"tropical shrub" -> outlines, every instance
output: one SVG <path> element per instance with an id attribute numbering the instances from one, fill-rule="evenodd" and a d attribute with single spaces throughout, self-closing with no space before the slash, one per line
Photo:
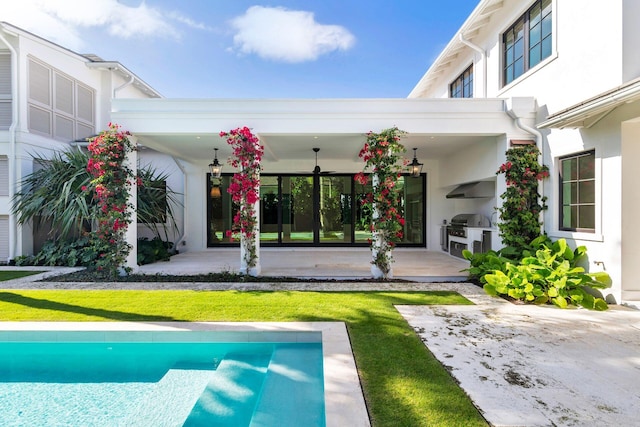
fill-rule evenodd
<path id="1" fill-rule="evenodd" d="M 481 254 L 472 254 L 469 250 L 462 253 L 472 264 L 468 270 L 471 278 L 479 280 L 487 294 L 495 296 L 503 295 L 529 303 L 542 304 L 551 303 L 561 308 L 566 308 L 571 305 L 597 310 L 607 310 L 607 303 L 601 298 L 595 295 L 594 289 L 604 289 L 612 284 L 607 272 L 587 273 L 578 263 L 586 254 L 586 247 L 580 246 L 573 251 L 563 238 L 553 243 L 547 236 L 538 236 L 522 252 L 521 258 L 510 258 L 500 251 Z"/>
<path id="2" fill-rule="evenodd" d="M 71 241 L 57 240 L 50 240 L 45 243 L 40 251 L 35 256 L 21 256 L 14 259 L 15 265 L 22 266 L 28 265 L 51 266 L 66 266 L 70 267 L 79 266 L 90 266 L 94 264 L 98 257 L 100 249 L 100 243 L 92 237 L 86 232 L 85 235 Z"/>
<path id="3" fill-rule="evenodd" d="M 75 148 L 65 151 L 57 152 L 48 160 L 38 159 L 34 160 L 42 166 L 21 181 L 21 189 L 13 198 L 12 210 L 20 224 L 32 223 L 35 228 L 43 227 L 49 222 L 56 225 L 49 233 L 49 237 L 53 240 L 70 241 L 89 231 L 97 208 L 97 201 L 87 192 L 82 191 L 82 187 L 88 187 L 92 178 L 86 168 L 89 160 L 89 153 Z M 147 225 L 158 239 L 169 240 L 167 224 L 172 225 L 175 231 L 177 228 L 172 207 L 179 205 L 178 194 L 169 187 L 155 184 L 167 180 L 168 175 L 150 166 L 143 166 L 138 171 L 137 212 L 138 222 Z M 160 208 L 165 212 L 166 222 L 156 223 L 157 213 Z"/>
<path id="4" fill-rule="evenodd" d="M 541 197 L 538 191 L 538 183 L 549 176 L 548 168 L 538 162 L 540 152 L 534 144 L 518 146 L 511 148 L 506 152 L 506 161 L 495 174 L 504 174 L 507 187 L 506 191 L 500 196 L 503 200 L 503 204 L 498 210 L 500 220 L 497 225 L 500 231 L 500 236 L 504 244 L 519 250 L 525 249 L 526 245 L 540 235 L 541 229 L 540 213 L 547 208 L 546 199 Z"/>
<path id="5" fill-rule="evenodd" d="M 150 240 L 146 238 L 139 238 L 137 244 L 137 264 L 141 265 L 153 263 L 159 261 L 166 261 L 170 259 L 170 251 L 173 246 L 172 242 L 164 241 L 158 238 L 154 238 Z"/>

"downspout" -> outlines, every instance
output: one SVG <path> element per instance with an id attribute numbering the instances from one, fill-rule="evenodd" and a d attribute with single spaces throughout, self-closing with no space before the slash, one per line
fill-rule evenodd
<path id="1" fill-rule="evenodd" d="M 459 35 L 459 39 L 461 42 L 477 52 L 480 53 L 483 66 L 483 79 L 482 94 L 482 98 L 487 98 L 487 59 L 486 52 L 479 46 L 474 44 L 469 41 L 460 33 Z"/>
<path id="2" fill-rule="evenodd" d="M 535 136 L 536 140 L 536 145 L 540 152 L 540 163 L 543 163 L 544 158 L 543 143 L 543 137 L 540 131 L 523 123 L 522 122 L 520 117 L 515 117 L 514 121 L 517 127 Z M 538 186 L 539 193 L 542 199 L 544 199 L 544 185 L 541 181 Z M 544 224 L 543 217 L 543 212 L 541 210 L 539 219 L 541 224 Z"/>
<path id="3" fill-rule="evenodd" d="M 12 84 L 12 122 L 9 128 L 9 142 L 10 146 L 8 164 L 9 162 L 9 199 L 11 206 L 16 190 L 17 177 L 16 164 L 16 131 L 19 122 L 18 93 L 18 57 L 16 49 L 8 42 L 3 33 L 10 34 L 1 24 L 0 39 L 11 51 L 12 61 L 12 70 L 11 74 Z M 7 262 L 15 258 L 17 247 L 17 240 L 18 230 L 15 215 L 9 211 L 9 254 Z"/>
<path id="4" fill-rule="evenodd" d="M 118 87 L 113 89 L 113 97 L 114 99 L 117 98 L 117 92 L 132 84 L 135 80 L 135 77 L 132 75 L 129 80 Z"/>

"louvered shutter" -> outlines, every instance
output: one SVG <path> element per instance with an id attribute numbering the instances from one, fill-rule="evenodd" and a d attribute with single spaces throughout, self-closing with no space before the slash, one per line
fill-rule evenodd
<path id="1" fill-rule="evenodd" d="M 92 124 L 94 121 L 94 95 L 92 90 L 83 86 L 78 84 L 77 87 L 77 117 L 82 120 L 88 123 Z"/>
<path id="2" fill-rule="evenodd" d="M 36 101 L 47 106 L 51 107 L 51 86 L 50 69 L 32 60 L 29 60 L 29 99 L 32 101 Z"/>

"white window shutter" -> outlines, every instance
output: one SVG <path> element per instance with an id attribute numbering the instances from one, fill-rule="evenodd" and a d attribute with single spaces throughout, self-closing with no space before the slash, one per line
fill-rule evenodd
<path id="1" fill-rule="evenodd" d="M 74 114 L 74 108 L 73 81 L 70 79 L 58 73 L 55 73 L 55 109 L 71 116 Z"/>
<path id="2" fill-rule="evenodd" d="M 51 107 L 51 86 L 50 69 L 38 63 L 33 60 L 29 60 L 29 98 L 31 101 L 35 101 L 47 106 Z"/>
<path id="3" fill-rule="evenodd" d="M 0 156 L 0 196 L 9 196 L 9 164 L 7 156 Z"/>

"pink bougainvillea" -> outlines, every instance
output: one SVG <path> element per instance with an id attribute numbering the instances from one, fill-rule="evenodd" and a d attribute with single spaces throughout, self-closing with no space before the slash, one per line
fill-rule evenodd
<path id="1" fill-rule="evenodd" d="M 131 247 L 126 241 L 126 233 L 128 226 L 131 222 L 131 208 L 128 203 L 129 193 L 128 187 L 132 184 L 135 174 L 124 162 L 128 151 L 133 150 L 128 131 L 121 131 L 118 125 L 109 123 L 107 129 L 91 140 L 88 149 L 91 154 L 86 168 L 93 178 L 89 187 L 83 187 L 84 191 L 92 191 L 98 203 L 98 210 L 96 214 L 97 229 L 93 232 L 100 254 L 95 267 L 101 274 L 109 276 L 116 276 L 123 267 Z"/>
<path id="2" fill-rule="evenodd" d="M 235 173 L 227 190 L 233 201 L 239 208 L 233 219 L 233 228 L 229 236 L 233 235 L 243 237 L 244 244 L 246 245 L 245 260 L 248 268 L 254 267 L 257 262 L 257 253 L 255 243 L 255 239 L 258 227 L 255 205 L 259 200 L 261 159 L 264 153 L 264 148 L 257 137 L 246 127 L 234 129 L 228 132 L 220 132 L 221 137 L 226 138 L 227 142 L 232 148 L 233 154 L 228 163 L 241 170 Z"/>
<path id="3" fill-rule="evenodd" d="M 372 192 L 367 195 L 363 203 L 371 206 L 374 213 L 371 226 L 373 237 L 369 241 L 373 254 L 372 262 L 382 273 L 386 277 L 390 273 L 393 260 L 392 251 L 396 244 L 404 238 L 404 221 L 401 203 L 401 195 L 397 186 L 397 181 L 402 175 L 402 171 L 406 163 L 402 156 L 406 150 L 399 140 L 406 133 L 394 127 L 378 133 L 369 132 L 364 146 L 359 153 L 359 157 L 363 159 L 365 163 L 364 171 L 359 173 L 354 177 L 355 181 L 363 185 L 369 183 L 369 176 L 365 173 L 366 169 L 371 171 Z"/>

